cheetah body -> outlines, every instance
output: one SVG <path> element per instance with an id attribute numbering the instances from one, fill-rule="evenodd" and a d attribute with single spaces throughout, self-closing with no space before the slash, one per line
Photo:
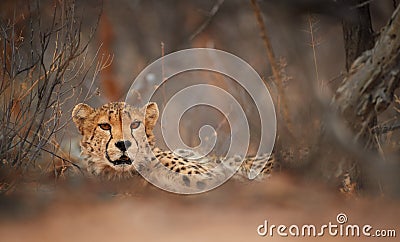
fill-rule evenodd
<path id="1" fill-rule="evenodd" d="M 106 104 L 99 108 L 93 108 L 86 104 L 77 104 L 73 110 L 72 118 L 82 136 L 80 144 L 85 164 L 89 173 L 96 176 L 108 179 L 128 178 L 140 174 L 149 179 L 165 185 L 166 189 L 185 189 L 189 191 L 192 186 L 198 189 L 211 183 L 218 183 L 237 171 L 235 178 L 247 178 L 253 165 L 259 168 L 263 167 L 258 179 L 269 175 L 273 166 L 273 158 L 268 154 L 259 157 L 243 158 L 236 156 L 224 159 L 216 156 L 210 156 L 199 158 L 192 158 L 198 155 L 186 150 L 165 151 L 155 146 L 155 139 L 153 130 L 159 115 L 157 104 L 151 103 L 141 108 L 136 108 L 123 102 L 114 102 Z"/>

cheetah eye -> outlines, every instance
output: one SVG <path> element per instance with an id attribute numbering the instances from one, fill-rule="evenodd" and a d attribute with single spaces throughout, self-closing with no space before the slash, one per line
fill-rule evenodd
<path id="1" fill-rule="evenodd" d="M 99 123 L 99 127 L 104 130 L 111 130 L 111 125 L 107 123 L 101 123 L 100 125 Z"/>
<path id="2" fill-rule="evenodd" d="M 135 121 L 131 123 L 130 128 L 132 129 L 136 129 L 140 126 L 141 122 L 139 121 Z"/>

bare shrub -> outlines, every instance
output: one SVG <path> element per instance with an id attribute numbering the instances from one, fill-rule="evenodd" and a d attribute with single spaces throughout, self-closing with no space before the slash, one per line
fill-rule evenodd
<path id="1" fill-rule="evenodd" d="M 9 3 L 3 3 L 3 9 L 13 8 L 12 14 L 0 13 L 0 43 L 1 47 L 0 64 L 0 96 L 0 133 L 0 157 L 2 170 L 15 170 L 3 168 L 8 167 L 17 168 L 19 175 L 38 168 L 42 171 L 47 167 L 55 166 L 56 160 L 75 165 L 61 150 L 56 138 L 57 135 L 62 135 L 62 131 L 69 119 L 61 119 L 65 112 L 69 117 L 68 103 L 74 103 L 78 99 L 89 99 L 94 90 L 83 90 L 82 85 L 83 81 L 91 75 L 92 81 L 104 64 L 95 65 L 95 58 L 89 56 L 88 48 L 94 34 L 97 22 L 87 37 L 81 34 L 82 18 L 78 12 L 74 0 L 52 2 L 28 1 Z M 11 184 L 1 180 L 3 189 Z"/>

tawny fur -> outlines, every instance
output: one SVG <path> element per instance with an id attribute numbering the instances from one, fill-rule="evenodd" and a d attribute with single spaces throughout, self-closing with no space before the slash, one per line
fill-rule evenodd
<path id="1" fill-rule="evenodd" d="M 246 158 L 239 167 L 238 162 L 244 160 L 239 157 L 232 157 L 224 160 L 224 170 L 213 169 L 221 163 L 222 158 L 213 156 L 200 159 L 202 160 L 191 159 L 190 151 L 179 150 L 177 155 L 171 151 L 164 151 L 156 147 L 153 129 L 159 117 L 159 111 L 156 103 L 150 103 L 141 108 L 135 108 L 123 102 L 114 102 L 106 104 L 99 108 L 93 108 L 86 104 L 77 104 L 73 110 L 72 115 L 74 123 L 83 137 L 80 144 L 87 168 L 91 174 L 108 179 L 123 178 L 128 178 L 140 173 L 164 183 L 177 182 L 184 187 L 201 186 L 206 182 L 216 177 L 223 179 L 229 169 L 237 169 L 238 176 L 247 177 L 252 165 L 259 167 L 266 163 L 259 178 L 270 174 L 273 167 L 273 159 L 268 155 L 255 158 Z"/>

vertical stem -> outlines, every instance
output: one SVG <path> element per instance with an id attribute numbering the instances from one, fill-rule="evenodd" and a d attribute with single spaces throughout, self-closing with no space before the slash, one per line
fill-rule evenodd
<path id="1" fill-rule="evenodd" d="M 251 2 L 258 24 L 260 31 L 261 37 L 263 41 L 266 50 L 266 54 L 268 59 L 271 66 L 273 76 L 275 81 L 278 88 L 278 95 L 279 95 L 278 99 L 280 99 L 280 103 L 282 107 L 283 119 L 285 120 L 287 128 L 291 135 L 293 136 L 291 119 L 289 117 L 287 104 L 286 97 L 284 93 L 283 82 L 282 78 L 280 74 L 280 69 L 275 57 L 273 49 L 269 39 L 267 30 L 263 20 L 260 8 L 256 0 L 251 0 Z"/>
<path id="2" fill-rule="evenodd" d="M 311 16 L 309 15 L 308 14 L 309 29 L 310 29 L 309 33 L 310 33 L 311 40 L 311 44 L 313 55 L 314 68 L 315 72 L 316 82 L 320 91 L 322 91 L 323 87 L 323 83 L 320 81 L 319 76 L 318 66 L 316 54 L 316 47 L 317 43 L 315 39 L 314 32 L 314 23 Z"/>

